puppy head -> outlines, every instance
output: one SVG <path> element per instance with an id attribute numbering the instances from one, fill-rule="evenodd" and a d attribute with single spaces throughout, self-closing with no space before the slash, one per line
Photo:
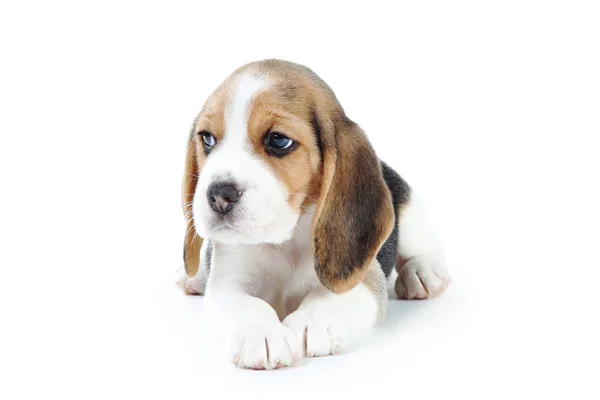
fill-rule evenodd
<path id="1" fill-rule="evenodd" d="M 266 60 L 246 65 L 237 70 L 221 84 L 209 98 L 195 121 L 189 141 L 184 182 L 184 208 L 189 217 L 185 254 L 188 274 L 193 275 L 197 270 L 197 250 L 201 241 L 195 235 L 226 243 L 281 243 L 291 238 L 298 219 L 312 205 L 317 205 L 311 231 L 317 276 L 324 285 L 335 292 L 343 292 L 353 287 L 362 280 L 368 267 L 392 229 L 394 219 L 390 193 L 384 183 L 379 162 L 363 131 L 346 117 L 331 89 L 309 69 L 292 63 L 275 60 Z"/>

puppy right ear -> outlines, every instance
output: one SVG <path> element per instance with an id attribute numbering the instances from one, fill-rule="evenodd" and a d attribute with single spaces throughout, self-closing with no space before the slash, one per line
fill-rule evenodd
<path id="1" fill-rule="evenodd" d="M 200 251 L 203 240 L 198 235 L 194 227 L 193 212 L 193 204 L 195 192 L 199 177 L 200 171 L 200 161 L 198 158 L 196 136 L 193 131 L 189 137 L 186 154 L 183 182 L 183 198 L 182 196 L 184 214 L 187 222 L 186 233 L 184 240 L 184 251 L 183 255 L 186 274 L 190 278 L 196 275 L 199 269 L 200 255 Z"/>

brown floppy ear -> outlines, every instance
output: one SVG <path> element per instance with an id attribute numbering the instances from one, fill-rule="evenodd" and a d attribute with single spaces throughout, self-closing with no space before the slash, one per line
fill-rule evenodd
<path id="1" fill-rule="evenodd" d="M 323 161 L 323 169 L 320 195 L 312 227 L 313 248 L 315 259 L 315 268 L 319 279 L 323 285 L 335 293 L 343 293 L 358 285 L 364 278 L 370 265 L 381 247 L 393 229 L 394 215 L 391 195 L 384 181 L 379 160 L 362 129 L 343 116 L 339 122 L 331 124 L 331 129 L 323 129 L 321 134 Z"/>
<path id="2" fill-rule="evenodd" d="M 189 139 L 186 152 L 185 167 L 183 181 L 183 198 L 182 196 L 184 214 L 187 221 L 186 233 L 184 241 L 184 263 L 187 276 L 192 277 L 196 275 L 199 269 L 200 255 L 200 251 L 203 240 L 198 236 L 194 226 L 192 210 L 195 191 L 199 176 L 200 171 L 195 138 L 192 131 Z"/>

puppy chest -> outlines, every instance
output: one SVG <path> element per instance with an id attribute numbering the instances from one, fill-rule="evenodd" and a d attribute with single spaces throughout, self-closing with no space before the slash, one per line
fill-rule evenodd
<path id="1" fill-rule="evenodd" d="M 278 279 L 272 280 L 273 286 L 269 288 L 265 288 L 271 295 L 267 301 L 275 308 L 279 316 L 282 317 L 296 310 L 303 299 L 309 292 L 320 284 L 316 275 L 314 268 L 313 259 L 311 254 L 286 254 L 283 264 L 275 267 L 278 271 Z"/>

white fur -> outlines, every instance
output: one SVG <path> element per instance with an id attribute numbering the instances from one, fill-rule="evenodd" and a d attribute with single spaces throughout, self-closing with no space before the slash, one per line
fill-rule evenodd
<path id="1" fill-rule="evenodd" d="M 208 155 L 198 182 L 193 207 L 193 217 L 197 233 L 212 243 L 212 258 L 209 275 L 204 260 L 197 276 L 184 283 L 184 287 L 202 292 L 208 274 L 205 291 L 208 325 L 216 329 L 219 337 L 226 340 L 231 361 L 242 368 L 270 369 L 289 365 L 302 356 L 318 356 L 338 353 L 367 334 L 377 321 L 379 309 L 377 296 L 362 283 L 344 294 L 335 294 L 324 288 L 318 280 L 314 267 L 310 236 L 313 210 L 301 216 L 289 206 L 287 189 L 277 178 L 265 162 L 255 155 L 248 141 L 249 108 L 255 96 L 270 85 L 266 79 L 246 74 L 238 77 L 225 116 L 225 136 Z M 423 298 L 439 292 L 447 283 L 448 279 L 443 266 L 443 254 L 436 236 L 430 228 L 418 199 L 413 199 L 401 215 L 399 255 L 409 261 L 400 269 L 396 289 L 409 298 Z M 231 180 L 243 190 L 242 196 L 231 212 L 225 215 L 217 215 L 209 206 L 206 193 L 210 183 Z M 200 258 L 205 257 L 205 245 Z"/>
<path id="2" fill-rule="evenodd" d="M 249 107 L 256 95 L 270 86 L 266 80 L 249 75 L 242 75 L 237 79 L 233 96 L 225 112 L 225 134 L 223 139 L 211 152 L 205 163 L 196 188 L 193 209 L 195 227 L 199 235 L 223 243 L 280 243 L 290 238 L 291 232 L 299 216 L 287 202 L 289 194 L 286 188 L 269 169 L 265 162 L 255 155 L 248 141 L 248 129 Z M 211 209 L 206 196 L 206 192 L 211 183 L 225 180 L 232 181 L 243 190 L 243 195 L 232 211 L 223 218 Z"/>
<path id="3" fill-rule="evenodd" d="M 337 295 L 322 287 L 318 287 L 312 290 L 304 299 L 298 310 L 288 316 L 282 323 L 293 331 L 297 341 L 303 345 L 304 355 L 311 357 L 316 356 L 322 356 L 340 353 L 344 349 L 351 344 L 363 338 L 375 324 L 377 317 L 377 302 L 372 292 L 362 283 L 345 293 Z"/>
<path id="4" fill-rule="evenodd" d="M 230 360 L 241 368 L 271 369 L 289 365 L 302 356 L 312 357 L 339 353 L 369 333 L 377 319 L 377 298 L 363 283 L 341 296 L 334 294 L 321 285 L 315 273 L 310 238 L 313 209 L 302 215 L 293 229 L 291 239 L 279 244 L 234 244 L 213 242 L 211 270 L 206 285 L 206 304 L 210 326 L 215 329 L 218 337 L 225 339 Z M 450 278 L 444 266 L 444 253 L 439 240 L 429 224 L 422 202 L 413 194 L 410 203 L 404 207 L 400 220 L 399 256 L 408 261 L 398 272 L 396 291 L 400 297 L 412 299 L 431 297 L 440 292 L 448 285 Z M 204 291 L 206 266 L 202 259 L 201 270 L 196 277 L 189 279 L 188 286 Z M 204 246 L 201 255 L 205 255 Z"/>
<path id="5" fill-rule="evenodd" d="M 314 269 L 312 253 L 310 247 L 310 227 L 312 216 L 305 213 L 293 231 L 292 239 L 280 245 L 263 244 L 259 245 L 214 243 L 211 270 L 206 289 L 206 305 L 211 324 L 220 336 L 226 337 L 230 360 L 240 367 L 266 369 L 289 365 L 302 356 L 318 356 L 338 353 L 366 334 L 374 326 L 377 316 L 377 306 L 375 296 L 362 283 L 345 294 L 337 295 L 324 288 L 319 282 Z"/>
<path id="6" fill-rule="evenodd" d="M 431 227 L 423 204 L 420 198 L 413 193 L 409 204 L 404 207 L 399 222 L 399 247 L 398 252 L 401 258 L 408 260 L 405 264 L 398 269 L 398 276 L 395 288 L 399 297 L 410 299 L 421 299 L 435 296 L 443 291 L 451 281 L 445 266 L 445 257 L 442 245 L 437 235 Z"/>

